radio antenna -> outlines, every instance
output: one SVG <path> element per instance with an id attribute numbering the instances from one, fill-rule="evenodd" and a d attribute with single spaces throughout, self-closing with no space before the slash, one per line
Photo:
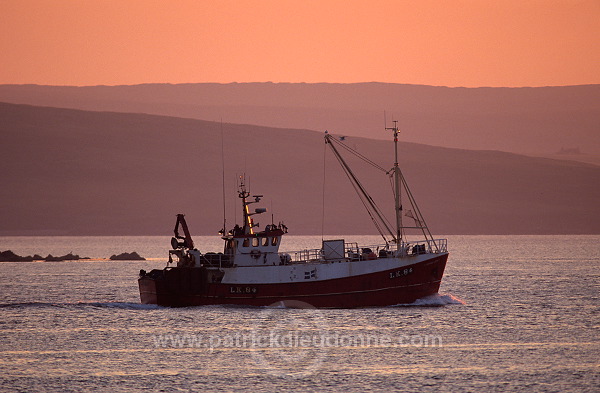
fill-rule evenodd
<path id="1" fill-rule="evenodd" d="M 224 148 L 224 139 L 223 122 L 221 117 L 221 122 L 220 126 L 221 130 L 221 143 L 222 175 L 222 188 L 223 210 L 223 235 L 225 235 L 227 230 L 226 227 L 226 208 L 225 177 L 225 171 Z"/>

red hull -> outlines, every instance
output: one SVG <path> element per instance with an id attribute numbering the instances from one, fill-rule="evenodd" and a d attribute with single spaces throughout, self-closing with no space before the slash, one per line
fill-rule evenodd
<path id="1" fill-rule="evenodd" d="M 256 306 L 268 306 L 282 302 L 286 305 L 302 302 L 318 308 L 347 308 L 384 306 L 413 303 L 417 299 L 438 293 L 448 254 L 441 254 L 422 262 L 396 269 L 337 279 L 303 282 L 268 284 L 241 284 L 211 283 L 206 281 L 206 273 L 200 268 L 179 268 L 170 270 L 162 276 L 155 278 L 150 274 L 139 279 L 141 303 L 175 307 L 226 304 Z"/>

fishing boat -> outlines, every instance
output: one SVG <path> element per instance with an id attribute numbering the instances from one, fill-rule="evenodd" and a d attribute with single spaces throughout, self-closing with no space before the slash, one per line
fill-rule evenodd
<path id="1" fill-rule="evenodd" d="M 344 149 L 376 166 L 377 165 L 346 145 L 342 139 L 325 132 L 325 141 L 343 168 L 384 239 L 381 245 L 361 245 L 341 239 L 323 240 L 319 248 L 280 253 L 279 248 L 288 228 L 282 223 L 266 225 L 260 232 L 253 216 L 266 212 L 265 208 L 250 209 L 251 205 L 261 202 L 262 195 L 251 195 L 242 176 L 237 187 L 243 216 L 243 224 L 220 232 L 224 243 L 223 251 L 216 252 L 203 252 L 196 247 L 183 214 L 178 214 L 169 252 L 169 261 L 165 269 L 141 270 L 138 282 L 142 303 L 176 307 L 225 304 L 255 306 L 266 306 L 336 308 L 376 307 L 410 303 L 438 292 L 448 257 L 447 240 L 433 238 L 398 165 L 398 129 L 396 121 L 393 126 L 385 129 L 393 131 L 395 160 L 392 169 L 385 171 L 393 183 L 395 225 L 391 225 L 339 152 Z M 407 232 L 418 232 L 420 237 L 408 240 Z"/>

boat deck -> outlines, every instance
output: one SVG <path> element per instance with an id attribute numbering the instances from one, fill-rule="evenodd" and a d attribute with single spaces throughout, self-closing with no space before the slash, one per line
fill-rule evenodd
<path id="1" fill-rule="evenodd" d="M 437 254 L 447 252 L 447 239 L 435 239 L 412 242 L 403 242 L 398 248 L 396 244 L 382 244 L 359 246 L 357 242 L 344 243 L 344 250 L 336 255 L 327 254 L 324 248 L 299 250 L 299 251 L 278 252 L 280 259 L 280 265 L 293 265 L 340 262 L 345 262 L 367 260 L 375 260 L 379 258 L 400 257 L 406 257 L 424 254 Z M 199 255 L 203 266 L 218 267 L 232 267 L 232 257 L 221 253 L 207 253 Z"/>

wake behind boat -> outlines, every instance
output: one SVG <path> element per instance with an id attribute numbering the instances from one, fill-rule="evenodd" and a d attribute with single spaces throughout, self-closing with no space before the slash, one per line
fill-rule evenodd
<path id="1" fill-rule="evenodd" d="M 178 214 L 167 267 L 146 272 L 142 269 L 138 282 L 142 303 L 174 307 L 223 304 L 259 306 L 277 305 L 291 307 L 349 308 L 406 304 L 438 292 L 448 256 L 446 239 L 433 239 L 398 165 L 398 129 L 396 124 L 390 130 L 394 132 L 395 163 L 391 170 L 385 171 L 393 181 L 395 201 L 395 228 L 391 225 L 344 160 L 338 149 L 342 148 L 376 165 L 329 134 L 325 134 L 325 142 L 331 149 L 359 195 L 385 242 L 378 245 L 361 245 L 340 239 L 324 240 L 319 248 L 283 253 L 278 251 L 283 237 L 288 231 L 283 223 L 267 225 L 263 231 L 258 231 L 252 216 L 266 212 L 265 208 L 257 208 L 252 213 L 249 205 L 260 202 L 262 195 L 249 195 L 243 176 L 240 180 L 238 195 L 242 204 L 243 224 L 221 234 L 224 244 L 223 252 L 202 252 L 196 248 L 183 214 Z M 418 231 L 421 239 L 407 242 L 406 232 L 410 230 Z M 403 215 L 414 222 L 409 226 L 403 225 Z M 402 196 L 410 207 L 404 211 Z"/>

